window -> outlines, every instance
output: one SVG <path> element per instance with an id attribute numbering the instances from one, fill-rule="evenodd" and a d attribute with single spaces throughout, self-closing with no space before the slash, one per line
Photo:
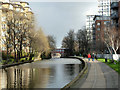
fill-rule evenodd
<path id="1" fill-rule="evenodd" d="M 2 17 L 2 21 L 5 21 L 6 19 L 6 17 Z"/>
<path id="2" fill-rule="evenodd" d="M 105 26 L 107 22 L 105 20 L 104 22 Z"/>
<path id="3" fill-rule="evenodd" d="M 13 6 L 11 5 L 10 4 L 10 9 L 14 10 L 13 9 Z"/>
<path id="4" fill-rule="evenodd" d="M 100 26 L 100 23 L 100 22 L 96 24 Z"/>
<path id="5" fill-rule="evenodd" d="M 100 28 L 97 28 L 98 31 L 100 31 Z"/>
<path id="6" fill-rule="evenodd" d="M 6 29 L 6 25 L 4 24 L 2 24 L 2 29 Z"/>

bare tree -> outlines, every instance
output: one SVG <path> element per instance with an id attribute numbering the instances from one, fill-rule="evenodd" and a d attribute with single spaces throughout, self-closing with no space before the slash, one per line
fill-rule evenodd
<path id="1" fill-rule="evenodd" d="M 108 49 L 112 56 L 112 54 L 117 54 L 117 52 L 120 46 L 120 34 L 118 30 L 117 31 L 116 27 L 112 27 L 108 26 L 110 27 L 105 27 L 105 31 L 104 29 L 105 33 L 105 34 L 103 38 L 102 39 L 106 45 Z M 112 50 L 111 51 L 111 49 L 112 49 Z"/>
<path id="2" fill-rule="evenodd" d="M 56 41 L 54 36 L 49 35 L 47 36 L 48 40 L 50 49 L 52 50 L 56 48 Z"/>
<path id="3" fill-rule="evenodd" d="M 6 25 L 3 27 L 6 27 L 4 28 L 8 30 L 4 31 L 4 36 L 6 37 L 1 40 L 3 41 L 5 46 L 6 46 L 7 56 L 7 62 L 5 63 L 9 62 L 9 57 L 11 53 L 12 49 L 12 43 L 13 45 L 12 40 L 13 40 L 12 35 L 12 24 L 11 26 L 12 22 L 12 11 L 10 11 L 6 9 L 5 12 L 6 12 L 5 17 L 6 17 L 5 20 Z"/>
<path id="4" fill-rule="evenodd" d="M 45 36 L 41 28 L 40 29 L 36 31 L 32 31 L 31 35 L 32 34 L 33 35 L 29 38 L 31 38 L 31 46 L 34 51 L 34 53 L 37 52 L 38 53 L 37 57 L 40 58 L 40 56 L 42 53 L 47 51 L 48 49 L 49 51 L 49 45 L 47 37 Z"/>
<path id="5" fill-rule="evenodd" d="M 85 29 L 82 30 L 81 28 L 80 31 L 79 29 L 76 35 L 76 38 L 78 45 L 79 52 L 82 54 L 88 53 L 88 49 L 89 43 L 88 42 L 87 33 Z"/>
<path id="6" fill-rule="evenodd" d="M 71 30 L 69 31 L 67 36 L 63 38 L 62 43 L 62 48 L 65 48 L 70 49 L 70 55 L 73 55 L 74 53 L 74 49 L 75 39 L 75 35 L 74 30 Z"/>

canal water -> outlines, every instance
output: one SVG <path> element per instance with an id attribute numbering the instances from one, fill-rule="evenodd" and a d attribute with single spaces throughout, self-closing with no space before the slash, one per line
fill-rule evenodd
<path id="1" fill-rule="evenodd" d="M 82 65 L 80 61 L 76 59 L 67 59 L 61 58 L 63 59 L 53 59 L 40 61 L 32 62 L 34 63 L 29 63 L 17 66 L 11 67 L 4 69 L 0 69 L 0 90 L 3 88 L 61 88 L 63 87 L 75 78 L 82 69 Z"/>

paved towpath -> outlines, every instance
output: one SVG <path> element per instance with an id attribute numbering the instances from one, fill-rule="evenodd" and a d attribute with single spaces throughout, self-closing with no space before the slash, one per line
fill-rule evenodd
<path id="1" fill-rule="evenodd" d="M 120 78 L 117 77 L 119 76 L 117 72 L 112 69 L 104 63 L 100 62 L 96 60 L 93 62 L 92 60 L 88 62 L 88 60 L 84 58 L 83 58 L 88 64 L 88 73 L 81 78 L 83 79 L 78 80 L 76 83 L 71 86 L 71 88 L 118 88 L 119 86 L 119 82 L 117 81 L 120 81 Z"/>

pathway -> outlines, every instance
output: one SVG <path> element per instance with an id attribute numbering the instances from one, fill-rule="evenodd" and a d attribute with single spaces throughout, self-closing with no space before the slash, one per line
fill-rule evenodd
<path id="1" fill-rule="evenodd" d="M 114 88 L 114 89 L 119 87 L 118 82 L 120 79 L 119 77 L 118 79 L 118 73 L 112 69 L 104 63 L 100 62 L 96 60 L 93 62 L 94 61 L 89 61 L 89 63 L 87 59 L 83 59 L 87 62 L 88 62 L 88 73 L 74 84 L 70 87 L 73 88 Z"/>

